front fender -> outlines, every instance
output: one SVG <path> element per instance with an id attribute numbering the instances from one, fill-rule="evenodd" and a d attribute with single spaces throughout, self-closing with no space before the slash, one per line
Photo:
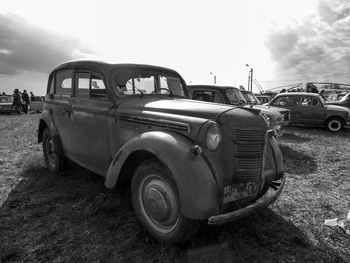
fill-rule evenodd
<path id="1" fill-rule="evenodd" d="M 268 135 L 265 155 L 263 167 L 263 171 L 265 180 L 268 182 L 274 181 L 280 179 L 284 173 L 283 162 L 283 157 L 279 146 L 274 136 L 272 136 Z"/>
<path id="2" fill-rule="evenodd" d="M 192 153 L 191 148 L 195 145 L 184 136 L 174 133 L 156 131 L 151 131 L 143 134 L 127 142 L 115 155 L 108 170 L 105 182 L 106 187 L 110 188 L 114 187 L 124 163 L 133 152 L 140 150 L 149 152 L 156 156 L 160 162 L 164 164 L 170 171 L 177 186 L 180 202 L 181 211 L 184 216 L 193 219 L 206 219 L 212 215 L 218 214 L 219 210 L 218 189 L 213 175 L 207 163 L 204 159 L 202 155 L 196 155 Z"/>

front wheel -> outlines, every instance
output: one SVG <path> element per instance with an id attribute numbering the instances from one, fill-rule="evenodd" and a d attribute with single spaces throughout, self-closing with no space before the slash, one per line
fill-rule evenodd
<path id="1" fill-rule="evenodd" d="M 59 148 L 58 142 L 54 140 L 48 128 L 46 128 L 43 133 L 42 145 L 43 149 L 44 157 L 46 165 L 49 171 L 56 174 L 60 172 L 65 170 L 67 165 L 67 159 L 65 156 L 61 155 L 57 152 L 58 146 Z"/>
<path id="2" fill-rule="evenodd" d="M 328 120 L 326 125 L 327 125 L 328 130 L 332 131 L 333 132 L 337 132 L 341 130 L 344 126 L 344 125 L 343 121 L 339 118 L 335 117 L 333 117 Z"/>
<path id="3" fill-rule="evenodd" d="M 135 171 L 132 181 L 131 192 L 133 205 L 135 212 L 143 225 L 147 228 L 151 235 L 161 242 L 184 243 L 190 239 L 197 232 L 199 221 L 189 219 L 183 216 L 180 211 L 180 204 L 176 185 L 171 176 L 170 172 L 165 168 L 155 159 L 149 159 L 142 162 Z"/>

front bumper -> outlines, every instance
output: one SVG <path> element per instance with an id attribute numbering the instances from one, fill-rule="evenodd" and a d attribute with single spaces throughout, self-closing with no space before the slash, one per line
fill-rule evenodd
<path id="1" fill-rule="evenodd" d="M 265 208 L 272 204 L 278 198 L 281 193 L 285 183 L 286 177 L 286 175 L 282 175 L 284 176 L 278 181 L 274 181 L 278 184 L 280 180 L 280 184 L 279 187 L 275 190 L 270 188 L 265 195 L 260 198 L 254 203 L 246 207 L 230 212 L 213 216 L 211 216 L 208 220 L 208 224 L 211 225 L 216 225 L 223 224 L 230 221 L 233 221 L 246 216 L 254 212 L 263 208 Z M 273 194 L 269 192 L 274 191 Z"/>

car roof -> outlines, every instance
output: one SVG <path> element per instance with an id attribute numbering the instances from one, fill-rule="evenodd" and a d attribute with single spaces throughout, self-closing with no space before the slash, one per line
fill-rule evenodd
<path id="1" fill-rule="evenodd" d="M 186 86 L 190 89 L 209 89 L 222 90 L 231 89 L 229 88 L 234 89 L 238 89 L 238 88 L 231 86 L 224 86 L 212 85 L 204 84 L 202 85 L 199 84 L 195 85 L 188 85 Z"/>
<path id="2" fill-rule="evenodd" d="M 321 96 L 317 93 L 303 92 L 286 92 L 284 93 L 280 93 L 275 96 L 275 97 L 286 96 L 302 96 L 300 95 L 307 96 L 314 96 L 316 97 Z"/>
<path id="3" fill-rule="evenodd" d="M 102 71 L 110 71 L 111 69 L 115 69 L 124 70 L 122 69 L 131 70 L 147 70 L 166 71 L 171 72 L 177 75 L 179 75 L 180 74 L 171 69 L 164 67 L 143 64 L 121 63 L 111 63 L 103 61 L 91 60 L 71 60 L 73 61 L 68 61 L 63 63 L 56 67 L 53 71 L 56 71 L 64 69 L 81 68 L 97 68 L 101 70 Z"/>

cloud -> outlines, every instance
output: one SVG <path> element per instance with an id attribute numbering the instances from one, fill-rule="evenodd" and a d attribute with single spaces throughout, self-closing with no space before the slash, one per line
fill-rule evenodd
<path id="1" fill-rule="evenodd" d="M 320 1 L 318 4 L 317 13 L 304 19 L 301 23 L 272 32 L 268 37 L 266 44 L 272 58 L 276 63 L 279 75 L 293 75 L 301 79 L 311 79 L 315 81 L 335 81 L 350 82 L 350 59 L 350 4 L 348 0 L 334 0 L 332 1 Z"/>
<path id="2" fill-rule="evenodd" d="M 9 75 L 13 75 L 28 71 L 47 73 L 60 63 L 77 58 L 82 58 L 86 54 L 93 53 L 92 51 L 84 47 L 82 43 L 77 39 L 55 34 L 37 26 L 29 25 L 25 20 L 18 16 L 11 14 L 4 14 L 0 13 L 0 74 Z"/>

